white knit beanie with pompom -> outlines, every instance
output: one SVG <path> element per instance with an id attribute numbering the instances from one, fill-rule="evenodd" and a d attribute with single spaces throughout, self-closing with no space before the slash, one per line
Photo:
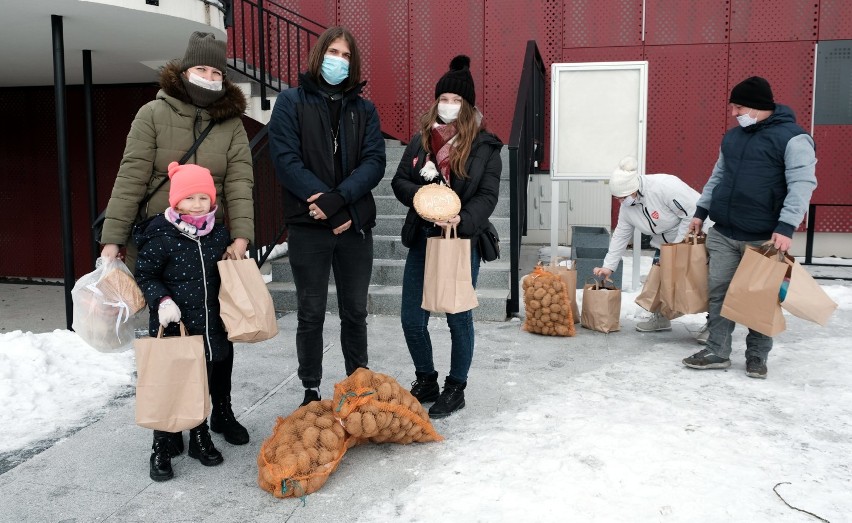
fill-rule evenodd
<path id="1" fill-rule="evenodd" d="M 619 198 L 630 195 L 639 190 L 640 184 L 638 169 L 638 163 L 636 159 L 632 157 L 625 157 L 620 162 L 618 167 L 611 176 L 609 183 L 610 190 L 613 196 Z"/>

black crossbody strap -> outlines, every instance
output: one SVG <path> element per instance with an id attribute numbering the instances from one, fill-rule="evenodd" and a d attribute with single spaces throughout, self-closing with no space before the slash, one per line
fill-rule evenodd
<path id="1" fill-rule="evenodd" d="M 216 122 L 212 120 L 207 127 L 202 132 L 190 148 L 178 162 L 181 165 L 186 163 L 192 156 L 209 133 Z M 140 202 L 139 207 L 140 209 L 145 206 L 155 193 L 159 191 L 169 179 L 167 175 L 157 186 L 153 191 L 146 195 L 146 197 Z"/>

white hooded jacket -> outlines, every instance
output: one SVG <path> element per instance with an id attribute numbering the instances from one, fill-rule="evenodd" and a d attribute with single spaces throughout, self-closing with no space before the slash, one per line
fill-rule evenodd
<path id="1" fill-rule="evenodd" d="M 641 233 L 651 236 L 651 245 L 657 249 L 664 243 L 676 243 L 681 241 L 685 236 L 694 213 L 700 194 L 676 176 L 667 174 L 652 174 L 639 177 L 640 183 L 635 205 L 622 204 L 619 210 L 618 223 L 612 235 L 608 251 L 602 266 L 615 272 L 633 236 L 634 229 L 638 229 Z M 707 219 L 702 226 L 705 233 L 712 224 Z"/>

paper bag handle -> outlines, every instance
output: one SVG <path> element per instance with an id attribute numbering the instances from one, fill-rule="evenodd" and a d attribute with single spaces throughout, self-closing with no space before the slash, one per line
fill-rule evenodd
<path id="1" fill-rule="evenodd" d="M 181 337 L 185 336 L 189 336 L 188 335 L 185 325 L 182 321 L 179 322 L 180 330 L 180 335 Z M 163 324 L 159 326 L 158 332 L 156 337 L 159 338 L 163 338 L 164 328 Z"/>
<path id="2" fill-rule="evenodd" d="M 455 239 L 459 239 L 457 229 L 457 225 L 453 225 L 449 226 L 441 226 L 442 230 L 441 239 L 453 239 L 453 234 L 455 237 Z"/>

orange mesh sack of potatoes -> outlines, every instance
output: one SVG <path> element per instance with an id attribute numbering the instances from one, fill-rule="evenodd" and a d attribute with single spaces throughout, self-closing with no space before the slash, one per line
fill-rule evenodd
<path id="1" fill-rule="evenodd" d="M 435 430 L 430 421 L 427 412 L 416 398 L 392 377 L 363 368 L 359 368 L 346 379 L 335 385 L 333 403 L 336 417 L 341 421 L 347 433 L 355 437 L 368 439 L 375 443 L 393 442 L 403 444 L 422 442 L 439 441 L 443 439 Z"/>
<path id="2" fill-rule="evenodd" d="M 299 408 L 286 418 L 279 417 L 270 437 L 263 442 L 257 457 L 258 469 L 258 486 L 278 498 L 301 497 L 316 491 L 324 485 L 328 478 L 336 469 L 342 457 L 348 449 L 358 443 L 357 439 L 348 435 L 334 415 L 331 400 L 312 402 L 305 406 Z"/>
<path id="3" fill-rule="evenodd" d="M 573 316 L 565 285 L 561 278 L 557 275 L 546 271 L 540 264 L 523 280 L 524 301 L 526 313 L 526 320 L 523 329 L 533 333 L 555 336 L 574 336 L 576 332 Z"/>

